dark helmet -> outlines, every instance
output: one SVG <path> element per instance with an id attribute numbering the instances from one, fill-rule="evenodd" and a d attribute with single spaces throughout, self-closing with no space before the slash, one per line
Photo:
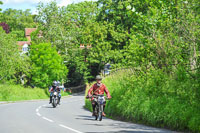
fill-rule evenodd
<path id="1" fill-rule="evenodd" d="M 53 81 L 53 86 L 57 86 L 57 81 Z"/>
<path id="2" fill-rule="evenodd" d="M 102 80 L 102 77 L 99 75 L 97 75 L 96 78 L 96 80 Z"/>

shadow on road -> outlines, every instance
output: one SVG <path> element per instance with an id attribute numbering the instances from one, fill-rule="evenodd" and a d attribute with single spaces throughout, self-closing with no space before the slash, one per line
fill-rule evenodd
<path id="1" fill-rule="evenodd" d="M 110 123 L 109 121 L 109 124 L 106 120 L 106 122 L 103 121 L 99 123 L 91 123 L 85 124 L 83 125 L 90 126 L 94 126 L 94 127 L 96 126 L 104 128 L 105 127 L 109 127 L 111 129 L 118 129 L 117 131 L 97 132 L 85 132 L 88 133 L 172 133 L 172 131 L 169 131 L 161 129 L 154 128 L 141 125 L 133 124 L 129 123 L 119 122 L 114 121 Z M 93 116 L 79 115 L 78 115 L 76 119 L 80 120 L 95 121 L 96 121 Z M 109 119 L 105 117 L 104 117 L 103 119 Z"/>
<path id="2" fill-rule="evenodd" d="M 101 132 L 84 132 L 87 133 L 153 133 L 155 132 L 147 131 L 129 131 L 125 130 L 121 130 L 119 131 L 115 131 Z"/>
<path id="3" fill-rule="evenodd" d="M 45 108 L 54 108 L 51 106 L 44 106 L 46 107 L 42 107 Z"/>
<path id="4" fill-rule="evenodd" d="M 101 132 L 95 132 L 98 133 L 174 133 L 171 131 L 160 129 L 154 128 L 141 125 L 128 123 L 120 122 L 118 122 L 114 121 L 110 123 L 110 122 L 108 123 L 103 121 L 99 123 L 86 124 L 84 125 L 96 126 L 104 128 L 105 127 L 109 127 L 111 129 L 117 129 L 117 131 L 113 131 Z M 94 132 L 85 132 L 88 133 L 96 133 Z M 87 117 L 85 116 L 79 116 L 82 117 Z M 93 119 L 95 118 L 89 117 L 92 119 Z M 105 118 L 103 119 L 108 119 L 106 118 Z"/>
<path id="5" fill-rule="evenodd" d="M 93 118 L 95 117 L 90 116 L 80 115 L 77 116 L 79 117 L 74 119 L 84 120 L 97 121 Z"/>

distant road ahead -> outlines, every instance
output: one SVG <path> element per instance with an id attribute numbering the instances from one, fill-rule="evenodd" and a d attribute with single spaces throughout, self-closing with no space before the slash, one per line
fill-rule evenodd
<path id="1" fill-rule="evenodd" d="M 12 103 L 4 104 L 0 104 L 0 133 L 170 133 L 173 132 L 168 130 L 162 129 L 149 127 L 141 125 L 124 122 L 118 121 L 113 120 L 105 118 L 101 121 L 97 121 L 91 116 L 91 112 L 88 111 L 83 108 L 84 104 L 84 95 L 74 96 L 62 99 L 61 104 L 58 108 L 53 108 L 49 103 L 48 105 L 48 100 L 44 101 L 32 101 Z"/>

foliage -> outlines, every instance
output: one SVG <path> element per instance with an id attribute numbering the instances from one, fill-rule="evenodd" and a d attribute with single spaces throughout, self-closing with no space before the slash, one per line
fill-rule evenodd
<path id="1" fill-rule="evenodd" d="M 27 38 L 25 36 L 25 32 L 21 30 L 17 31 L 13 31 L 10 33 L 14 36 L 16 36 L 14 37 L 18 40 L 16 41 L 27 41 Z"/>
<path id="2" fill-rule="evenodd" d="M 52 81 L 57 80 L 64 82 L 67 72 L 68 74 L 68 70 L 66 67 L 63 63 L 63 61 L 61 57 L 57 52 L 55 47 L 52 47 L 50 43 L 41 43 L 39 44 L 33 44 L 31 45 L 30 56 L 32 63 L 31 76 L 31 80 L 34 85 L 40 87 L 44 88 L 48 86 L 51 86 L 52 82 Z"/>
<path id="3" fill-rule="evenodd" d="M 1 35 L 0 42 L 0 76 L 0 80 L 12 80 L 20 82 L 20 79 L 22 75 L 28 75 L 29 71 L 30 61 L 29 63 L 29 58 L 25 55 L 20 55 L 19 49 L 15 40 L 12 35 L 6 34 L 0 27 L 0 37 Z"/>
<path id="4" fill-rule="evenodd" d="M 4 10 L 2 14 L 2 17 L 0 19 L 0 23 L 1 21 L 7 23 L 9 26 L 11 31 L 20 31 L 18 30 L 24 31 L 25 28 L 31 28 L 29 27 L 33 28 L 36 27 L 36 22 L 34 22 L 34 16 L 31 14 L 30 9 L 25 10 L 25 11 L 13 9 L 9 8 L 9 9 Z"/>
<path id="5" fill-rule="evenodd" d="M 199 132 L 199 126 L 199 108 L 198 104 L 200 97 L 199 83 L 200 75 L 200 49 L 200 29 L 199 0 L 184 1 L 182 0 L 173 0 L 169 1 L 161 0 L 126 0 L 122 1 L 102 0 L 96 2 L 86 1 L 75 4 L 71 4 L 65 7 L 58 7 L 55 1 L 47 4 L 40 3 L 38 6 L 38 15 L 34 16 L 30 14 L 30 10 L 22 11 L 20 10 L 8 9 L 1 14 L 0 21 L 8 24 L 11 29 L 11 35 L 7 35 L 1 31 L 0 46 L 0 77 L 6 79 L 13 79 L 28 71 L 28 65 L 25 65 L 28 59 L 17 56 L 14 58 L 14 55 L 18 55 L 12 37 L 18 38 L 14 40 L 20 40 L 25 27 L 36 27 L 36 22 L 39 28 L 31 35 L 32 39 L 35 43 L 32 47 L 31 55 L 32 63 L 32 72 L 29 76 L 35 85 L 43 87 L 50 85 L 51 81 L 65 79 L 68 86 L 75 86 L 93 80 L 93 77 L 100 73 L 106 63 L 110 63 L 113 68 L 134 68 L 134 71 L 124 71 L 109 77 L 104 81 L 111 89 L 113 99 L 108 104 L 107 112 L 112 116 L 122 117 L 131 120 L 150 124 L 152 125 L 168 127 L 181 130 L 188 129 L 194 132 Z M 68 75 L 63 61 L 69 70 Z M 79 49 L 83 43 L 86 48 Z M 123 99 L 118 103 L 117 98 Z M 43 37 L 38 37 L 41 32 Z M 19 66 L 20 62 L 25 64 Z M 91 48 L 86 47 L 91 44 Z M 61 54 L 57 54 L 56 50 Z M 16 58 L 17 62 L 13 62 Z"/>
<path id="6" fill-rule="evenodd" d="M 155 70 L 153 69 L 149 70 L 148 74 L 143 73 L 142 75 L 139 70 L 129 69 L 119 70 L 102 80 L 107 87 L 111 93 L 112 99 L 108 101 L 106 106 L 105 111 L 108 115 L 108 117 L 117 118 L 123 119 L 135 122 L 142 123 L 154 126 L 165 127 L 176 130 L 199 132 L 200 129 L 199 124 L 200 117 L 199 104 L 199 96 L 194 93 L 196 91 L 200 91 L 196 89 L 199 85 L 197 81 L 191 79 L 188 74 L 184 72 L 180 65 L 179 69 L 174 77 L 172 77 L 161 71 Z M 91 104 L 89 100 L 85 100 L 85 107 L 91 110 Z M 85 91 L 87 92 L 89 88 Z"/>
<path id="7" fill-rule="evenodd" d="M 1 14 L 2 9 L 0 7 L 0 16 Z M 0 5 L 4 4 L 2 3 L 4 2 L 0 1 Z"/>
<path id="8" fill-rule="evenodd" d="M 0 25 L 7 34 L 10 32 L 8 24 L 4 23 L 6 22 L 1 22 Z"/>

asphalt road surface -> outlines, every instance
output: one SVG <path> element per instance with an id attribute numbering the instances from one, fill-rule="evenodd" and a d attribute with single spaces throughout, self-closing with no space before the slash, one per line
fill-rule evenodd
<path id="1" fill-rule="evenodd" d="M 52 108 L 52 104 L 48 104 L 48 100 L 31 101 L 11 103 L 0 103 L 0 133 L 169 133 L 174 132 L 168 130 L 150 127 L 142 125 L 125 122 L 118 121 L 109 119 L 104 117 L 102 121 L 97 121 L 91 116 L 91 112 L 88 111 L 83 108 L 84 104 L 84 95 L 74 95 L 69 97 L 61 99 L 61 105 L 56 108 Z"/>

